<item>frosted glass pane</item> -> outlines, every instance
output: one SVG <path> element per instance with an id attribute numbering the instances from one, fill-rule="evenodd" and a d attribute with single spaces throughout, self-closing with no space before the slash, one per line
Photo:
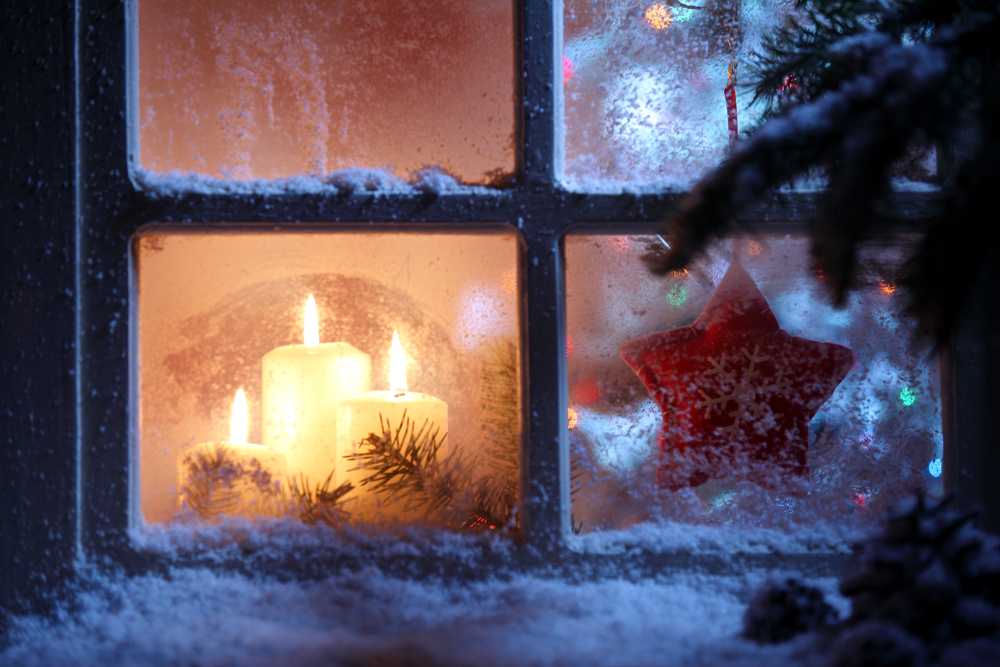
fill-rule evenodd
<path id="1" fill-rule="evenodd" d="M 690 525 L 751 526 L 790 530 L 825 526 L 848 530 L 881 517 L 890 505 L 917 490 L 940 495 L 943 443 L 938 362 L 929 349 L 915 343 L 916 324 L 905 316 L 894 280 L 913 239 L 902 238 L 865 248 L 861 258 L 862 284 L 842 310 L 831 307 L 820 277 L 810 272 L 809 239 L 793 237 L 739 238 L 739 267 L 734 266 L 732 241 L 721 242 L 690 269 L 660 279 L 649 275 L 640 258 L 649 245 L 662 243 L 656 236 L 568 236 L 565 241 L 569 413 L 574 520 L 585 532 L 672 521 Z"/>
<path id="2" fill-rule="evenodd" d="M 137 282 L 139 413 L 138 443 L 140 509 L 147 522 L 210 521 L 233 515 L 332 524 L 429 521 L 436 526 L 517 529 L 511 511 L 517 501 L 520 440 L 519 241 L 508 233 L 171 233 L 153 229 L 134 242 Z M 384 493 L 363 482 L 377 469 L 353 457 L 368 434 L 381 435 L 381 417 L 395 430 L 404 422 L 403 411 L 413 425 L 437 432 L 438 451 L 423 461 L 427 479 L 439 479 L 445 504 L 431 509 L 422 503 L 432 485 Z M 355 489 L 342 500 L 308 514 L 291 483 L 313 490 L 330 477 L 329 491 L 348 481 Z M 394 332 L 403 355 L 403 383 L 392 377 Z M 215 460 L 217 442 L 225 448 L 228 468 Z M 231 428 L 234 414 L 247 418 L 245 430 Z"/>
<path id="3" fill-rule="evenodd" d="M 730 140 L 730 122 L 725 94 L 731 61 L 736 63 L 734 87 L 737 130 L 744 130 L 757 121 L 761 110 L 748 106 L 752 95 L 739 85 L 749 53 L 760 46 L 762 36 L 781 23 L 792 7 L 783 0 L 744 2 L 736 0 L 691 0 L 686 8 L 665 3 L 612 0 L 565 0 L 564 11 L 565 175 L 571 186 L 586 189 L 628 184 L 655 184 L 661 187 L 687 188 L 725 156 Z"/>
<path id="4" fill-rule="evenodd" d="M 467 184 L 502 184 L 515 169 L 514 122 L 515 97 L 514 20 L 512 0 L 395 2 L 387 0 L 316 3 L 293 0 L 208 0 L 197 2 L 140 0 L 138 4 L 139 56 L 139 129 L 142 168 L 162 174 L 177 170 L 228 179 L 279 178 L 301 175 L 324 177 L 347 168 L 384 169 L 397 177 L 411 178 L 421 169 L 434 167 Z"/>

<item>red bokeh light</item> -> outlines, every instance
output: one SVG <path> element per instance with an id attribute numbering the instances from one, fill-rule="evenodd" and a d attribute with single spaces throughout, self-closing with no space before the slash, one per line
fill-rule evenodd
<path id="1" fill-rule="evenodd" d="M 599 390 L 595 379 L 590 376 L 584 376 L 578 380 L 573 389 L 573 395 L 575 400 L 581 403 L 591 403 L 597 400 L 599 396 Z"/>
<path id="2" fill-rule="evenodd" d="M 573 76 L 575 72 L 575 66 L 572 60 L 565 56 L 563 56 L 563 61 L 562 63 L 563 67 L 564 83 L 568 82 Z"/>

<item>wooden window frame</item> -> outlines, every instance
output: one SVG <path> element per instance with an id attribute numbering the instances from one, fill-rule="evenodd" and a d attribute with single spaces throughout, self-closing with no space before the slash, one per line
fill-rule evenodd
<path id="1" fill-rule="evenodd" d="M 72 30 L 52 33 L 71 54 L 72 72 L 52 73 L 47 81 L 72 80 L 59 99 L 70 101 L 73 143 L 72 200 L 58 205 L 72 213 L 72 226 L 62 231 L 73 275 L 44 289 L 67 293 L 65 315 L 60 315 L 61 385 L 66 400 L 56 406 L 58 465 L 39 455 L 23 465 L 49 476 L 46 485 L 8 484 L 21 518 L 3 523 L 4 559 L 14 577 L 33 563 L 52 562 L 63 572 L 74 559 L 117 562 L 143 569 L 163 566 L 165 558 L 138 550 L 131 535 L 137 517 L 130 400 L 136 389 L 132 349 L 130 240 L 138 229 L 151 224 L 294 228 L 304 224 L 333 231 L 366 223 L 386 229 L 459 224 L 469 230 L 503 223 L 519 230 L 522 240 L 524 427 L 522 478 L 523 542 L 506 557 L 513 568 L 618 575 L 626 565 L 634 576 L 651 575 L 676 566 L 718 573 L 752 567 L 790 567 L 806 572 L 837 574 L 849 561 L 839 554 L 769 554 L 682 553 L 640 550 L 618 555 L 584 553 L 574 545 L 570 522 L 566 413 L 567 405 L 562 240 L 567 233 L 649 233 L 676 204 L 679 194 L 590 194 L 570 191 L 561 186 L 561 52 L 562 4 L 557 0 L 516 0 L 519 75 L 516 139 L 518 146 L 517 185 L 494 194 L 181 194 L 163 197 L 140 189 L 130 175 L 138 154 L 129 119 L 136 116 L 135 49 L 131 0 L 117 3 L 76 0 L 71 18 L 62 15 L 57 27 L 72 24 Z M 1000 345 L 992 335 L 994 287 L 972 294 L 971 316 L 942 358 L 946 491 L 963 490 L 965 498 L 1000 509 L 1000 491 L 990 481 L 990 471 L 1000 469 L 1000 447 L 988 447 L 987 401 L 993 394 L 984 370 L 998 364 Z M 755 206 L 740 219 L 747 229 L 762 233 L 801 233 L 816 210 L 818 193 L 790 193 Z M 897 229 L 917 232 L 935 209 L 934 192 L 897 193 Z M 340 567 L 356 558 L 329 548 L 296 558 L 297 567 Z M 414 572 L 474 572 L 465 556 L 451 563 L 446 556 L 428 556 Z M 5 425 L 8 440 L 38 438 L 26 419 Z M 36 585 L 27 579 L 4 586 L 4 600 L 33 595 Z M 54 537 L 25 542 L 23 535 L 57 525 Z M 23 232 L 25 247 L 44 248 L 44 237 Z M 256 559 L 253 566 L 288 570 L 278 555 L 267 565 Z M 235 557 L 223 566 L 245 569 L 250 561 Z M 16 345 L 25 338 L 5 333 L 4 345 Z M 15 386 L 3 399 L 9 407 L 18 400 Z M 3 461 L 15 461 L 14 449 L 8 444 Z M 14 120 L 31 118 L 25 107 Z"/>

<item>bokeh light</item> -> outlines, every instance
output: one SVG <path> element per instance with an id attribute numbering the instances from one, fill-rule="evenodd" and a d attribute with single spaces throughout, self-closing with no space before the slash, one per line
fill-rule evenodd
<path id="1" fill-rule="evenodd" d="M 673 21 L 672 11 L 663 4 L 657 3 L 648 7 L 645 12 L 645 19 L 648 25 L 656 30 L 663 30 L 669 27 Z"/>
<path id="2" fill-rule="evenodd" d="M 903 405 L 908 407 L 914 404 L 916 400 L 917 396 L 916 391 L 910 387 L 906 387 L 899 393 L 899 398 Z"/>
<path id="3" fill-rule="evenodd" d="M 686 302 L 687 296 L 687 292 L 684 286 L 675 284 L 668 288 L 665 294 L 666 301 L 673 306 L 679 306 Z"/>
<path id="4" fill-rule="evenodd" d="M 573 76 L 575 72 L 575 65 L 571 59 L 566 56 L 563 56 L 562 63 L 563 69 L 564 83 L 568 82 Z"/>
<path id="5" fill-rule="evenodd" d="M 942 463 L 942 459 L 938 458 L 931 461 L 928 466 L 928 471 L 931 476 L 936 478 L 941 476 L 943 468 Z"/>
<path id="6" fill-rule="evenodd" d="M 571 406 L 568 410 L 568 428 L 571 429 L 575 428 L 578 422 L 578 415 L 576 411 Z"/>
<path id="7" fill-rule="evenodd" d="M 599 398 L 599 390 L 595 379 L 591 376 L 584 376 L 578 380 L 573 389 L 573 396 L 576 401 L 583 403 L 593 403 Z"/>

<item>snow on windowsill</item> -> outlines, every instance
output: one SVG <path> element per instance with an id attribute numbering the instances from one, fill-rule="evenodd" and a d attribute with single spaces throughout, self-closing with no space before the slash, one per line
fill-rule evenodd
<path id="1" fill-rule="evenodd" d="M 235 179 L 217 178 L 194 172 L 171 171 L 165 174 L 140 168 L 135 168 L 132 175 L 137 185 L 145 192 L 155 197 L 173 197 L 186 194 L 215 195 L 260 195 L 269 196 L 292 195 L 341 195 L 355 193 L 364 193 L 376 195 L 467 194 L 498 196 L 505 191 L 482 186 L 466 186 L 442 171 L 431 168 L 416 173 L 410 181 L 398 177 L 387 170 L 356 168 L 340 170 L 324 176 L 303 175 L 277 179 Z"/>
<path id="2" fill-rule="evenodd" d="M 848 554 L 852 552 L 851 546 L 862 538 L 866 532 L 858 526 L 839 525 L 820 521 L 813 523 L 793 526 L 788 529 L 739 526 L 733 525 L 712 526 L 685 524 L 676 522 L 642 523 L 620 531 L 598 531 L 575 536 L 568 543 L 569 548 L 580 553 L 613 554 L 640 551 L 664 553 L 716 554 L 726 556 L 741 554 Z"/>
<path id="3" fill-rule="evenodd" d="M 505 573 L 481 582 L 452 579 L 402 580 L 373 568 L 341 572 L 319 581 L 285 581 L 193 568 L 129 577 L 120 572 L 82 567 L 75 588 L 49 616 L 12 617 L 0 661 L 5 666 L 231 665 L 243 666 L 370 665 L 629 665 L 764 665 L 780 667 L 810 663 L 815 649 L 809 636 L 779 646 L 760 646 L 738 637 L 747 599 L 768 573 L 755 570 L 738 576 L 712 576 L 678 573 L 641 581 L 610 579 L 572 583 L 560 579 Z M 847 606 L 831 578 L 809 580 L 846 613 Z"/>

